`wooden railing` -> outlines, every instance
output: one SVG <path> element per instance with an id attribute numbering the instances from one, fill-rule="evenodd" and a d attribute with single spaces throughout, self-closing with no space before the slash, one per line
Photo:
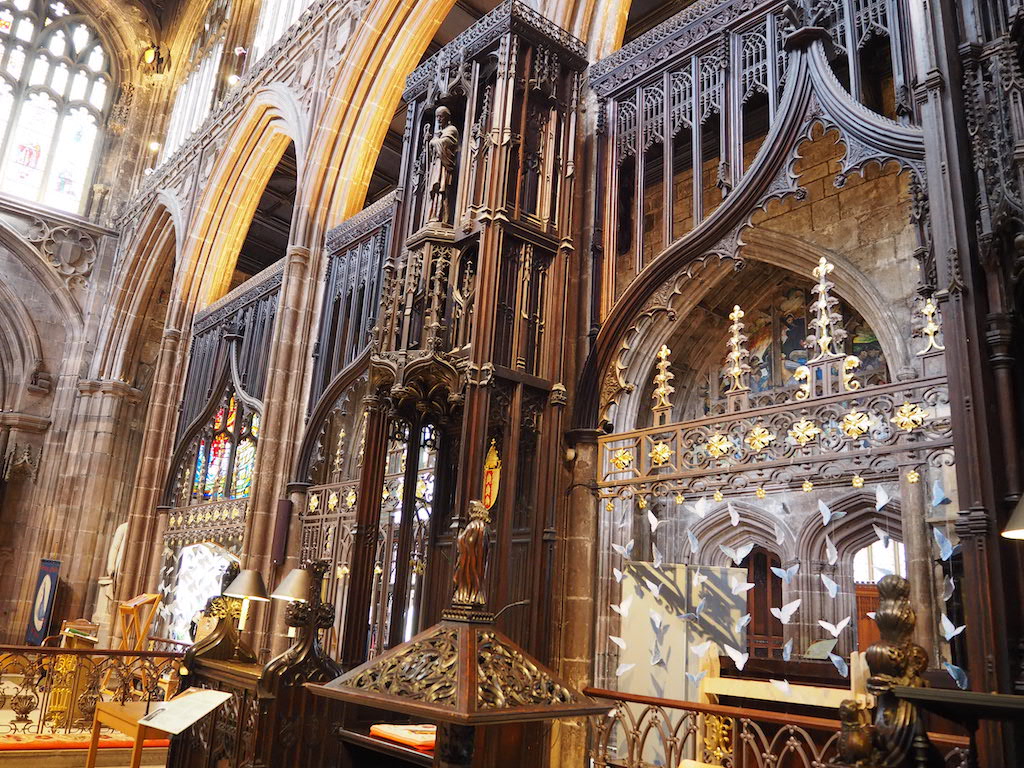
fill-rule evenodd
<path id="1" fill-rule="evenodd" d="M 161 701 L 173 695 L 178 688 L 178 670 L 182 654 L 174 652 L 48 648 L 0 645 L 0 734 L 25 734 L 85 732 L 91 728 L 95 706 L 99 701 Z"/>
<path id="2" fill-rule="evenodd" d="M 676 766 L 687 758 L 712 765 L 734 768 L 761 768 L 765 766 L 786 766 L 790 768 L 818 768 L 836 759 L 840 722 L 833 719 L 731 706 L 707 704 L 618 692 L 604 689 L 587 688 L 585 694 L 610 701 L 609 713 L 594 722 L 591 755 L 595 768 L 652 768 L 657 765 Z M 944 756 L 946 768 L 966 768 L 969 764 L 969 739 L 965 736 L 931 733 L 929 737 Z"/>

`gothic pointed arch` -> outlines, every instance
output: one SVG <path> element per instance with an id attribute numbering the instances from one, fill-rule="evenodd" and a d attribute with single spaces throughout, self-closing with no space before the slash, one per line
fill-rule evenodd
<path id="1" fill-rule="evenodd" d="M 580 391 L 573 422 L 580 428 L 593 424 L 599 417 L 601 381 L 616 367 L 615 355 L 637 318 L 663 306 L 674 293 L 673 284 L 709 263 L 729 261 L 741 265 L 744 234 L 750 227 L 754 216 L 774 200 L 793 194 L 801 195 L 794 164 L 799 160 L 798 147 L 819 125 L 839 130 L 846 150 L 836 176 L 838 184 L 850 174 L 864 170 L 871 162 L 897 161 L 918 178 L 923 177 L 924 135 L 918 127 L 898 124 L 878 115 L 852 99 L 832 73 L 821 40 L 813 40 L 809 45 L 789 52 L 785 89 L 776 115 L 765 138 L 745 175 L 722 202 L 700 225 L 665 248 L 628 284 L 609 310 L 580 379 Z"/>

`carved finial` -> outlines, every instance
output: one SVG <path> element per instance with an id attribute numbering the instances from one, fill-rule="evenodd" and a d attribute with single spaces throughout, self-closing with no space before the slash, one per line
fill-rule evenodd
<path id="1" fill-rule="evenodd" d="M 672 407 L 670 398 L 675 390 L 669 382 L 674 378 L 674 374 L 669 370 L 671 351 L 666 345 L 662 345 L 657 354 L 658 361 L 656 365 L 658 372 L 654 378 L 655 388 L 652 396 L 655 401 L 653 408 L 656 424 L 665 424 Z"/>
<path id="2" fill-rule="evenodd" d="M 480 501 L 472 500 L 469 504 L 469 521 L 459 535 L 457 542 L 458 557 L 454 572 L 455 591 L 453 596 L 451 609 L 445 612 L 445 618 L 467 619 L 473 614 L 479 614 L 486 601 L 484 586 L 486 566 L 486 550 L 487 526 L 490 522 L 488 510 Z"/>
<path id="3" fill-rule="evenodd" d="M 928 296 L 919 311 L 924 320 L 924 324 L 920 329 L 920 333 L 926 340 L 926 345 L 917 355 L 922 356 L 932 351 L 944 351 L 945 347 L 938 339 L 942 329 L 938 309 L 932 296 Z"/>
<path id="4" fill-rule="evenodd" d="M 728 374 L 731 380 L 729 392 L 749 390 L 749 377 L 750 367 L 748 363 L 749 353 L 744 344 L 748 338 L 743 332 L 744 326 L 742 320 L 745 315 L 739 305 L 735 305 L 728 318 L 733 322 L 730 327 L 729 350 L 727 358 L 729 362 L 729 369 Z"/>
<path id="5" fill-rule="evenodd" d="M 834 285 L 828 277 L 836 268 L 823 256 L 812 272 L 817 281 L 814 291 L 817 297 L 811 306 L 813 317 L 811 324 L 815 330 L 807 339 L 807 346 L 816 352 L 810 362 L 814 362 L 841 355 L 839 344 L 845 339 L 846 333 L 842 326 L 842 316 L 837 310 L 839 300 L 830 294 Z"/>

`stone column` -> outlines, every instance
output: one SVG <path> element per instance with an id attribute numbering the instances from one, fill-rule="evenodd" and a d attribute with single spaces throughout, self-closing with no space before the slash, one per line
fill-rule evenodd
<path id="1" fill-rule="evenodd" d="M 928 651 L 933 667 L 938 659 L 937 653 L 933 558 L 930 532 L 926 520 L 928 509 L 925 497 L 925 487 L 922 481 L 911 483 L 907 478 L 907 472 L 900 474 L 899 483 L 902 523 L 908 579 L 911 587 L 911 599 L 917 618 L 914 633 L 914 641 Z"/>
<path id="2" fill-rule="evenodd" d="M 310 268 L 311 250 L 303 246 L 293 245 L 288 248 L 267 371 L 262 431 L 253 486 L 249 502 L 246 533 L 242 556 L 243 566 L 261 571 L 268 585 L 278 582 L 285 571 L 272 563 L 271 551 L 275 527 L 278 498 L 284 498 L 286 485 L 291 479 L 294 455 L 304 429 L 307 371 L 310 359 L 313 308 L 316 296 L 316 277 Z M 254 638 L 254 646 L 268 654 L 282 642 L 274 638 L 275 626 L 283 638 L 284 625 L 275 619 L 282 606 L 265 607 Z"/>
<path id="3" fill-rule="evenodd" d="M 184 368 L 180 364 L 182 332 L 174 328 L 166 328 L 163 333 L 150 398 L 150 408 L 146 418 L 134 491 L 130 508 L 127 546 L 121 582 L 118 588 L 118 599 L 129 599 L 147 589 L 153 589 L 158 585 L 149 582 L 156 529 L 156 507 L 160 504 L 172 449 L 178 402 Z"/>
<path id="4" fill-rule="evenodd" d="M 575 453 L 564 517 L 563 536 L 556 571 L 562 578 L 558 636 L 555 641 L 558 669 L 568 683 L 580 689 L 590 684 L 593 675 L 598 526 L 596 487 L 598 450 L 596 430 L 575 434 Z M 557 720 L 552 727 L 550 765 L 584 765 L 587 750 L 588 726 L 586 720 Z"/>

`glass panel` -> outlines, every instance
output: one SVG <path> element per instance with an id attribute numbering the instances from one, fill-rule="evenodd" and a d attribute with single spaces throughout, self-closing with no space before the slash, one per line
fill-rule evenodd
<path id="1" fill-rule="evenodd" d="M 256 454 L 256 441 L 250 438 L 245 438 L 240 443 L 237 449 L 235 462 L 232 498 L 247 497 L 250 493 Z"/>
<path id="2" fill-rule="evenodd" d="M 80 71 L 75 74 L 70 91 L 69 98 L 74 101 L 79 101 L 84 100 L 89 83 L 89 78 L 84 72 Z"/>
<path id="3" fill-rule="evenodd" d="M 64 96 L 69 76 L 68 67 L 63 63 L 57 65 L 53 70 L 51 82 L 51 88 L 59 95 Z"/>
<path id="4" fill-rule="evenodd" d="M 206 440 L 200 440 L 195 465 L 194 476 L 191 499 L 195 501 L 201 497 L 201 493 L 204 482 L 204 477 L 203 472 L 206 462 Z"/>
<path id="5" fill-rule="evenodd" d="M 105 57 L 102 49 L 98 45 L 90 52 L 87 63 L 87 66 L 95 72 L 102 72 L 105 68 Z"/>
<path id="6" fill-rule="evenodd" d="M 30 95 L 23 107 L 8 153 L 3 185 L 6 191 L 19 196 L 35 199 L 38 195 L 42 184 L 46 161 L 57 120 L 57 110 L 55 102 L 44 94 L 35 93 Z"/>
<path id="7" fill-rule="evenodd" d="M 40 85 L 46 82 L 50 66 L 50 60 L 45 56 L 39 54 L 34 61 L 29 78 L 29 85 Z"/>
<path id="8" fill-rule="evenodd" d="M 19 46 L 10 52 L 7 65 L 7 70 L 9 74 L 15 78 L 19 78 L 24 66 L 25 56 L 24 49 Z"/>
<path id="9" fill-rule="evenodd" d="M 230 441 L 227 434 L 221 433 L 213 440 L 203 492 L 203 501 L 212 501 L 223 498 L 228 467 L 230 448 Z"/>
<path id="10" fill-rule="evenodd" d="M 237 418 L 237 404 L 235 399 L 233 396 L 230 400 L 229 405 L 226 428 L 228 432 L 234 432 Z"/>
<path id="11" fill-rule="evenodd" d="M 60 18 L 69 14 L 71 12 L 63 2 L 55 2 L 50 4 L 50 12 L 49 14 L 51 18 Z"/>
<path id="12" fill-rule="evenodd" d="M 13 108 L 13 90 L 10 84 L 0 78 L 0 142 L 4 136 Z"/>
<path id="13" fill-rule="evenodd" d="M 98 109 L 103 109 L 106 103 L 107 91 L 107 83 L 103 80 L 98 78 L 93 84 L 89 98 L 89 102 Z"/>
<path id="14" fill-rule="evenodd" d="M 21 10 L 27 10 L 31 4 L 31 0 L 15 0 L 14 3 L 16 9 Z"/>
<path id="15" fill-rule="evenodd" d="M 65 35 L 62 31 L 58 31 L 51 36 L 47 48 L 48 46 L 49 51 L 56 56 L 63 56 L 66 50 L 66 39 Z"/>
<path id="16" fill-rule="evenodd" d="M 13 23 L 13 14 L 6 10 L 0 10 L 0 34 L 4 34 L 9 35 L 11 31 Z"/>
<path id="17" fill-rule="evenodd" d="M 31 41 L 35 31 L 34 26 L 30 19 L 24 18 L 18 22 L 17 29 L 17 37 L 26 41 Z"/>
<path id="18" fill-rule="evenodd" d="M 47 193 L 44 202 L 67 211 L 76 212 L 80 209 L 91 164 L 97 133 L 95 117 L 85 108 L 75 108 L 67 115 L 61 127 L 49 180 Z"/>
<path id="19" fill-rule="evenodd" d="M 72 32 L 72 41 L 75 53 L 78 54 L 82 51 L 89 42 L 90 36 L 88 28 L 83 25 L 76 25 Z"/>

